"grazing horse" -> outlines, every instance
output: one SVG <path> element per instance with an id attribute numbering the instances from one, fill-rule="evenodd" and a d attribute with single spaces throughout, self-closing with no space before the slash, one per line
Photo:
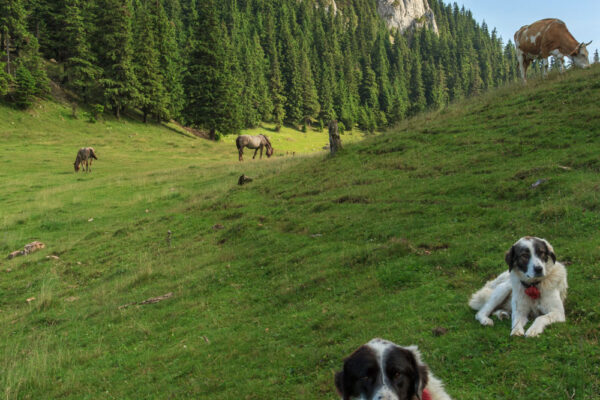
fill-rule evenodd
<path id="1" fill-rule="evenodd" d="M 269 158 L 273 153 L 273 148 L 269 140 L 265 135 L 262 134 L 254 136 L 248 135 L 242 135 L 238 136 L 236 140 L 236 144 L 239 154 L 239 161 L 243 161 L 243 148 L 246 147 L 250 149 L 255 149 L 255 154 L 254 152 L 253 159 L 254 159 L 259 149 L 260 149 L 260 158 L 262 158 L 263 147 L 266 147 L 266 154 Z"/>
<path id="2" fill-rule="evenodd" d="M 85 171 L 89 173 L 93 158 L 97 160 L 93 147 L 85 147 L 79 149 L 74 165 L 75 172 L 79 172 L 80 166 L 85 164 Z"/>

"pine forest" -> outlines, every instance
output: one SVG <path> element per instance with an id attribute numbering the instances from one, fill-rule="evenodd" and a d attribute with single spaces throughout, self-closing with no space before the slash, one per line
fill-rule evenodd
<path id="1" fill-rule="evenodd" d="M 111 112 L 117 117 L 134 110 L 146 121 L 174 120 L 206 130 L 214 138 L 269 121 L 279 127 L 285 124 L 299 129 L 324 127 L 331 119 L 338 119 L 341 129 L 359 128 L 370 132 L 390 126 L 407 117 L 428 109 L 439 109 L 454 100 L 474 95 L 517 79 L 514 45 L 475 21 L 470 11 L 436 0 L 430 2 L 440 34 L 426 28 L 401 32 L 389 29 L 376 12 L 375 0 L 339 0 L 337 11 L 318 0 L 0 0 L 0 96 L 17 107 L 28 108 L 35 97 L 47 96 L 53 83 L 59 85 L 82 104 L 98 113 Z"/>

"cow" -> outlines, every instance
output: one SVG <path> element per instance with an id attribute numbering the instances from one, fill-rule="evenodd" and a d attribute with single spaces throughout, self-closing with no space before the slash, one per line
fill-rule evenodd
<path id="1" fill-rule="evenodd" d="M 578 43 L 568 30 L 565 23 L 559 19 L 550 18 L 537 21 L 530 25 L 526 25 L 522 27 L 515 33 L 514 37 L 516 50 L 520 70 L 524 83 L 526 80 L 527 68 L 534 59 L 542 60 L 544 77 L 547 74 L 548 57 L 553 56 L 557 62 L 560 72 L 563 68 L 564 56 L 569 57 L 574 65 L 581 68 L 586 68 L 590 67 L 589 60 L 589 55 L 586 47 L 591 44 L 591 41 L 587 43 Z"/>

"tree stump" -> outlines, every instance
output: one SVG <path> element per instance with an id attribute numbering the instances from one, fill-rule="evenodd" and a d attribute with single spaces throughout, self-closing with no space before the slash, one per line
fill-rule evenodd
<path id="1" fill-rule="evenodd" d="M 337 120 L 331 120 L 328 127 L 329 133 L 330 151 L 333 156 L 336 152 L 342 148 L 342 144 L 338 129 L 338 125 Z"/>

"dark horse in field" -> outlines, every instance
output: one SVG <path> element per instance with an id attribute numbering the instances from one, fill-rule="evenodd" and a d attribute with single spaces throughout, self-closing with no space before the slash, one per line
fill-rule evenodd
<path id="1" fill-rule="evenodd" d="M 251 149 L 255 149 L 255 154 L 254 152 L 253 159 L 254 159 L 259 149 L 260 149 L 260 158 L 262 158 L 263 147 L 266 147 L 266 154 L 269 158 L 273 153 L 273 148 L 267 136 L 261 134 L 256 136 L 246 135 L 242 135 L 238 136 L 236 140 L 236 144 L 239 154 L 239 161 L 243 161 L 243 151 L 244 147 Z"/>
<path id="2" fill-rule="evenodd" d="M 85 166 L 85 171 L 90 173 L 91 169 L 90 169 L 93 159 L 97 159 L 93 147 L 85 147 L 79 149 L 74 165 L 75 172 L 79 172 L 80 166 Z"/>

